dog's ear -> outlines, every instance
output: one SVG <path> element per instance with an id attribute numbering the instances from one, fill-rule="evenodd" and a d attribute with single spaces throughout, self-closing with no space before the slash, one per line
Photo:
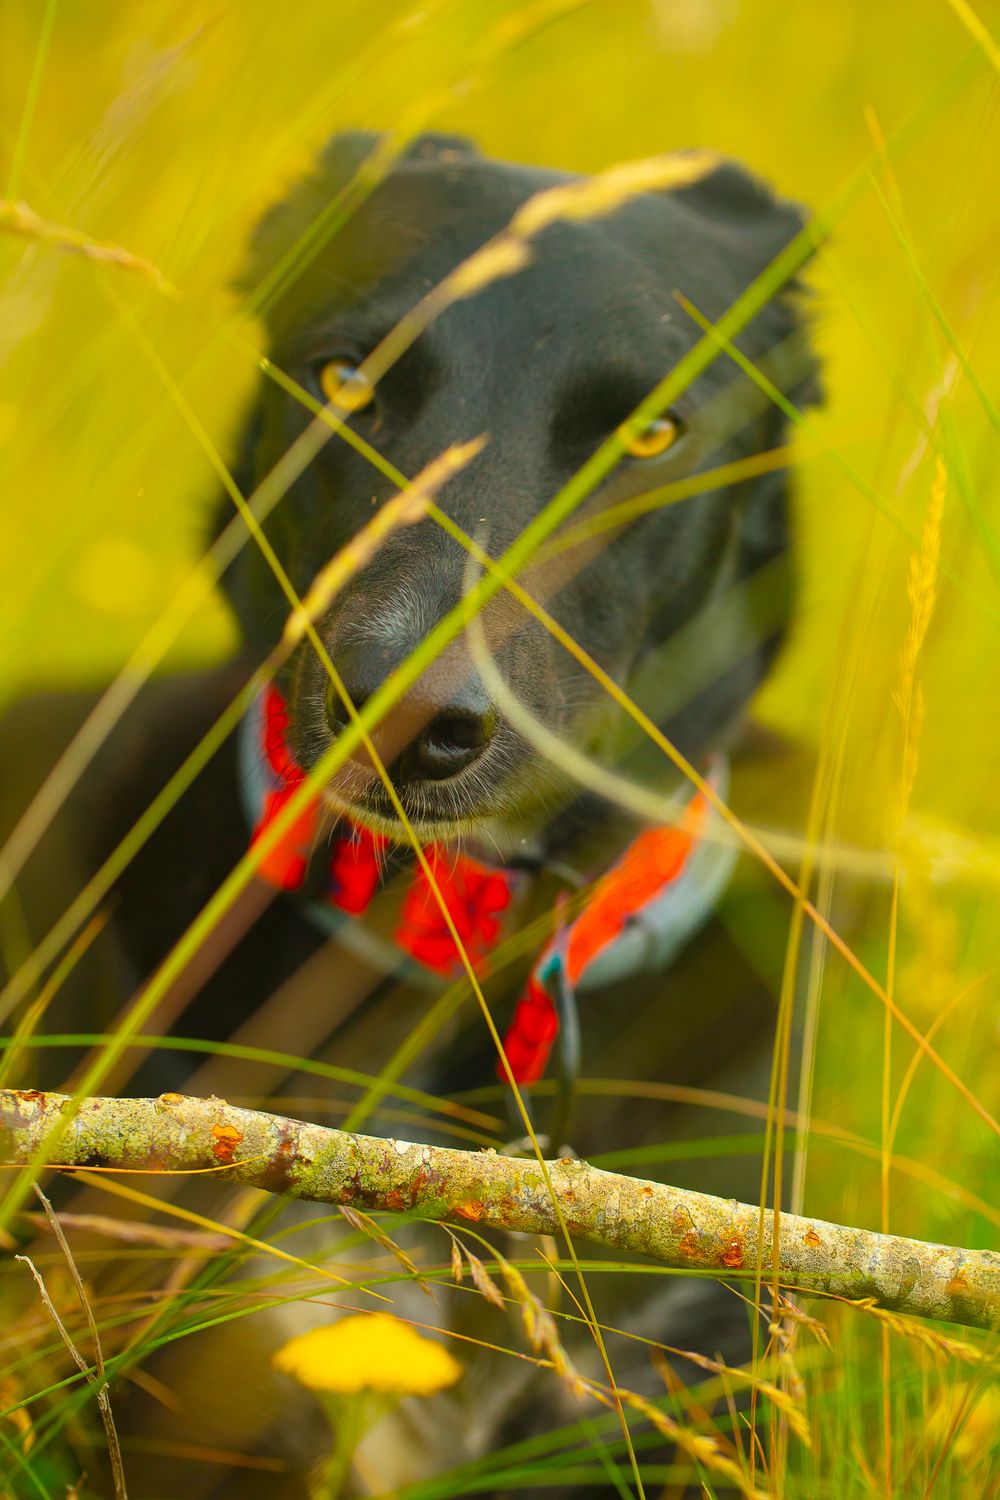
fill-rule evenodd
<path id="1" fill-rule="evenodd" d="M 385 138 L 383 133 L 364 130 L 348 130 L 339 132 L 330 139 L 319 155 L 318 169 L 326 175 L 332 185 L 341 186 L 359 171 Z M 480 155 L 478 147 L 466 137 L 444 133 L 428 132 L 415 137 L 399 155 L 398 161 L 446 161 Z"/>
<path id="2" fill-rule="evenodd" d="M 348 129 L 334 135 L 322 150 L 312 170 L 264 214 L 251 235 L 248 263 L 236 281 L 237 290 L 248 293 L 289 253 L 294 245 L 329 211 L 345 188 L 356 178 L 364 174 L 365 166 L 385 138 L 381 132 Z M 426 133 L 413 138 L 389 170 L 411 163 L 433 162 L 442 163 L 474 157 L 480 154 L 475 144 L 464 137 L 440 133 Z"/>
<path id="3" fill-rule="evenodd" d="M 693 298 L 707 316 L 718 317 L 799 234 L 807 224 L 807 214 L 799 205 L 776 194 L 766 183 L 733 160 L 722 160 L 695 182 L 667 194 L 693 218 L 701 235 L 708 235 L 715 246 L 718 275 Z M 779 382 L 800 405 L 809 405 L 821 400 L 822 389 L 815 360 L 809 349 L 809 295 L 799 276 L 795 274 L 778 292 L 752 326 L 770 347 L 793 338 L 798 348 L 788 352 L 797 374 Z"/>
<path id="4" fill-rule="evenodd" d="M 701 299 L 701 311 L 717 318 L 803 230 L 808 216 L 800 206 L 777 195 L 770 187 L 738 163 L 723 159 L 700 179 L 670 195 L 696 217 L 700 232 L 709 235 L 720 253 L 716 258 L 727 285 L 713 286 Z M 753 645 L 737 674 L 744 700 L 768 671 L 782 641 L 793 609 L 794 573 L 790 553 L 790 473 L 783 469 L 748 478 L 732 488 L 736 581 L 753 579 L 767 567 L 767 588 L 747 591 L 746 618 L 741 627 Z M 798 276 L 792 277 L 736 340 L 799 410 L 820 401 L 822 393 L 818 362 L 811 348 L 808 296 Z M 775 451 L 788 441 L 788 418 L 779 406 L 767 404 L 759 418 L 758 450 Z"/>
<path id="5" fill-rule="evenodd" d="M 807 216 L 798 205 L 777 195 L 769 186 L 737 162 L 722 158 L 718 164 L 694 182 L 670 194 L 703 219 L 717 237 L 730 238 L 756 275 L 801 231 Z"/>
<path id="6" fill-rule="evenodd" d="M 428 132 L 414 138 L 402 155 L 400 161 L 432 161 L 445 163 L 458 159 L 465 159 L 482 156 L 478 146 L 466 137 L 441 132 Z"/>
<path id="7" fill-rule="evenodd" d="M 377 132 L 353 130 L 334 135 L 322 150 L 308 174 L 299 180 L 262 215 L 250 235 L 247 262 L 236 280 L 236 290 L 249 294 L 272 268 L 283 261 L 297 241 L 303 237 L 362 168 L 366 159 L 375 151 L 381 138 Z"/>

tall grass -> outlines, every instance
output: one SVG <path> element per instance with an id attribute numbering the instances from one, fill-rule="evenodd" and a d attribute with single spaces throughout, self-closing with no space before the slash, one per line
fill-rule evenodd
<path id="1" fill-rule="evenodd" d="M 129 9 L 9 0 L 0 19 L 0 496 L 0 695 L 118 682 L 91 731 L 96 743 L 149 672 L 214 663 L 234 647 L 232 626 L 213 589 L 221 555 L 205 552 L 206 513 L 263 352 L 256 318 L 274 286 L 241 301 L 231 289 L 251 224 L 340 126 L 389 128 L 381 169 L 410 132 L 429 126 L 472 134 L 495 155 L 596 171 L 685 144 L 735 154 L 817 211 L 827 229 L 809 270 L 816 338 L 826 364 L 826 405 L 795 424 L 800 605 L 791 641 L 755 708 L 765 726 L 809 750 L 810 773 L 793 790 L 767 758 L 744 769 L 736 796 L 751 846 L 778 851 L 786 885 L 739 882 L 722 912 L 733 938 L 772 985 L 776 1020 L 771 1079 L 754 1099 L 688 1091 L 689 1119 L 704 1112 L 705 1133 L 614 1157 L 639 1171 L 657 1157 L 682 1179 L 709 1189 L 722 1157 L 759 1153 L 762 1203 L 789 1179 L 798 1211 L 960 1245 L 997 1243 L 998 992 L 1000 863 L 1000 544 L 996 181 L 1000 180 L 996 11 L 955 0 L 792 6 L 782 0 L 444 0 L 284 7 L 150 0 Z M 775 1309 L 750 1371 L 751 1404 L 736 1404 L 737 1375 L 720 1366 L 685 1390 L 669 1375 L 653 1411 L 608 1394 L 611 1408 L 402 1489 L 409 1500 L 574 1481 L 608 1493 L 679 1495 L 694 1481 L 709 1494 L 971 1496 L 1000 1494 L 996 1339 L 958 1339 L 850 1306 L 780 1302 L 767 1265 L 744 1291 Z M 414 1275 L 352 1225 L 328 1224 L 321 1256 L 303 1228 L 252 1197 L 174 1201 L 130 1180 L 91 1177 L 78 1254 L 118 1400 L 132 1381 L 169 1407 L 174 1394 L 146 1366 L 149 1355 L 243 1325 L 252 1362 L 254 1317 L 266 1308 L 335 1297 L 344 1256 L 363 1299 L 392 1295 Z M 96 1496 L 102 1430 L 88 1381 L 68 1370 L 63 1346 L 21 1269 L 4 1260 L 0 1281 L 0 1494 Z M 295 1111 L 427 1120 L 476 1145 L 504 1139 L 500 1089 L 440 1102 L 405 1084 L 408 1071 L 469 994 L 456 984 L 359 1075 L 276 1046 L 273 1026 L 206 1052 L 200 1082 L 264 1098 L 298 1090 Z M 5 865 L 0 935 L 5 968 L 25 976 L 8 1068 L 29 1080 L 33 1046 L 71 1042 L 44 1034 L 46 1006 L 97 931 L 110 878 L 181 789 L 176 782 L 34 960 L 13 862 Z M 608 1341 L 588 1289 L 620 1269 L 551 1245 L 546 1280 L 560 1334 L 583 1322 Z M 247 1365 L 247 1420 L 224 1452 L 199 1451 L 169 1419 L 144 1441 L 207 1472 L 254 1473 L 254 1370 Z M 146 1045 L 165 977 L 112 1036 L 77 1035 L 87 1088 Z M 59 1256 L 34 1257 L 79 1345 L 87 1331 Z M 88 754 L 87 742 L 24 825 L 25 853 Z M 542 1358 L 499 1310 L 485 1335 L 511 1362 Z M 424 1244 L 420 1277 L 447 1284 L 452 1264 L 444 1233 Z M 26 1225 L 27 1177 L 10 1185 L 2 1208 L 8 1239 Z M 189 934 L 176 968 L 210 936 L 241 875 Z M 647 1080 L 637 1058 L 634 1078 L 585 1085 L 669 1098 L 669 1080 Z M 478 1246 L 479 1265 L 524 1312 L 517 1276 Z M 704 358 L 736 358 L 727 329 L 704 332 Z M 668 1468 L 653 1437 L 678 1425 L 685 1436 Z M 766 1137 L 725 1134 L 733 1118 L 764 1118 Z M 239 702 L 183 775 L 191 775 L 239 715 Z M 545 537 L 540 528 L 505 561 L 512 572 Z M 597 468 L 556 502 L 569 516 Z M 499 965 L 537 942 L 528 932 L 496 956 Z M 301 1099 L 308 1076 L 344 1093 Z M 690 1434 L 718 1441 L 721 1468 Z M 345 201 L 313 236 L 335 234 Z M 440 1296 L 479 1296 L 467 1283 Z"/>

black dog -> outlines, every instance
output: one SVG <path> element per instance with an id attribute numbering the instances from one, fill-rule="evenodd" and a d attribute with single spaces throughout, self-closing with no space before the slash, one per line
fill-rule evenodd
<path id="1" fill-rule="evenodd" d="M 505 226 L 530 196 L 571 178 L 484 159 L 464 140 L 422 137 L 320 250 L 308 247 L 298 275 L 281 277 L 299 240 L 356 177 L 376 138 L 353 133 L 333 140 L 315 174 L 270 213 L 255 238 L 247 286 L 275 286 L 265 320 L 273 365 L 337 414 L 399 474 L 412 478 L 451 443 L 487 435 L 484 447 L 439 493 L 441 509 L 496 559 L 701 335 L 674 292 L 716 320 L 801 228 L 800 216 L 737 166 L 723 163 L 682 189 L 637 195 L 610 215 L 552 225 L 534 240 L 528 266 L 447 307 L 369 390 L 358 373 L 368 355 L 430 289 Z M 566 868 L 599 876 L 635 834 L 635 820 L 549 762 L 524 716 L 591 758 L 661 792 L 677 785 L 672 765 L 627 734 L 604 689 L 539 623 L 502 592 L 484 614 L 481 641 L 458 641 L 371 731 L 399 806 L 361 748 L 335 776 L 328 806 L 375 833 L 386 884 L 407 879 L 399 805 L 423 841 L 475 840 L 529 891 L 521 913 L 549 910 Z M 773 660 L 789 610 L 787 475 L 777 469 L 695 492 L 539 564 L 523 580 L 588 656 L 629 691 L 695 766 L 734 741 L 749 699 Z M 381 976 L 371 955 L 350 953 L 316 919 L 323 846 L 287 893 L 268 901 L 258 885 L 207 947 L 203 968 L 173 986 L 162 1029 L 179 1016 L 191 1036 L 248 1038 L 377 1073 L 426 1003 L 413 965 Z M 462 544 L 430 518 L 397 529 L 314 621 L 322 655 L 305 639 L 281 668 L 283 750 L 305 771 L 480 577 Z M 66 844 L 87 850 L 84 870 L 122 838 L 277 641 L 290 606 L 260 548 L 248 541 L 223 580 L 243 630 L 247 660 L 220 672 L 152 686 L 90 769 L 71 809 L 70 834 L 57 830 L 35 866 L 50 898 L 53 857 L 67 874 Z M 104 989 L 82 968 L 60 1002 L 68 1011 L 103 994 L 105 1020 L 145 981 L 247 848 L 251 829 L 245 735 L 214 757 L 118 880 L 113 926 L 97 946 Z M 665 985 L 656 971 L 605 984 L 581 1015 L 583 1073 L 701 1082 L 760 1049 L 768 1003 L 724 938 L 711 932 L 691 942 Z M 782 446 L 786 419 L 723 355 L 642 435 L 578 514 L 591 519 L 648 491 Z M 399 485 L 354 445 L 333 434 L 264 520 L 265 536 L 299 596 Z M 747 1322 L 735 1301 L 709 1283 L 675 1283 L 626 1314 L 636 1288 L 618 1276 L 606 1319 L 684 1348 L 742 1356 Z M 503 1392 L 497 1376 L 472 1425 L 450 1409 L 386 1486 L 447 1466 L 559 1416 L 512 1376 Z M 799 405 L 816 395 L 796 291 L 785 289 L 746 328 L 739 345 Z M 243 494 L 251 494 L 314 418 L 284 383 L 263 379 L 234 471 Z M 572 1144 L 584 1154 L 665 1137 L 678 1119 L 660 1103 L 600 1098 L 576 1122 Z M 437 1093 L 489 1084 L 496 1059 L 471 1011 L 410 1079 Z M 178 1086 L 177 1055 L 154 1054 L 128 1089 Z M 265 1101 L 281 1070 L 233 1070 L 221 1085 Z M 205 1418 L 206 1441 L 253 1441 L 231 1411 Z M 492 983 L 491 1002 L 506 1015 L 524 980 L 525 965 Z M 622 1383 L 649 1384 L 628 1344 L 614 1356 Z M 37 752 L 38 708 L 24 733 Z M 199 1074 L 191 1087 L 217 1086 L 220 1075 Z M 326 655 L 344 691 L 332 690 Z M 232 520 L 227 498 L 217 530 Z"/>
<path id="2" fill-rule="evenodd" d="M 727 164 L 683 191 L 637 197 L 609 218 L 553 226 L 540 237 L 531 266 L 450 307 L 393 367 L 350 421 L 401 472 L 412 477 L 453 440 L 489 434 L 486 450 L 447 488 L 442 504 L 454 520 L 498 557 L 696 339 L 699 331 L 672 297 L 679 288 L 711 319 L 719 316 L 800 228 L 799 217 L 739 169 Z M 505 226 L 527 197 L 568 178 L 484 160 L 464 142 L 431 138 L 419 143 L 267 314 L 274 361 L 325 402 L 324 371 L 339 370 L 344 380 L 424 292 Z M 558 584 L 551 608 L 562 625 L 619 682 L 628 683 L 644 656 L 702 610 L 724 568 L 730 583 L 758 570 L 786 549 L 785 478 L 780 475 L 655 511 Z M 442 676 L 423 693 L 431 719 L 417 747 L 396 766 L 396 787 L 418 828 L 487 822 L 543 829 L 551 817 L 536 806 L 537 759 L 474 680 L 455 690 Z M 436 525 L 397 532 L 319 622 L 320 633 L 355 704 L 361 704 L 461 597 L 467 557 Z M 670 414 L 674 440 L 619 465 L 595 498 L 602 509 L 695 470 L 779 445 L 785 420 L 722 360 L 688 391 Z M 265 528 L 299 593 L 395 486 L 343 441 L 328 443 Z M 601 692 L 546 632 L 523 617 L 497 660 L 514 694 L 552 730 L 599 744 Z M 747 623 L 741 658 L 664 721 L 675 744 L 695 758 L 727 734 L 769 663 L 778 631 Z M 375 142 L 366 136 L 340 136 L 329 147 L 319 172 L 270 214 L 257 234 L 250 284 L 260 283 L 361 165 Z M 343 721 L 316 654 L 305 651 L 289 677 L 292 738 L 303 765 L 311 765 Z M 237 473 L 247 491 L 272 467 L 310 418 L 305 408 L 266 380 Z M 288 608 L 258 549 L 246 547 L 228 587 L 248 643 L 262 652 L 273 644 L 275 618 Z M 797 320 L 787 296 L 756 319 L 743 344 L 753 358 L 792 344 Z M 358 814 L 395 822 L 384 796 L 374 787 L 357 798 Z M 811 387 L 812 369 L 796 340 L 795 397 Z"/>

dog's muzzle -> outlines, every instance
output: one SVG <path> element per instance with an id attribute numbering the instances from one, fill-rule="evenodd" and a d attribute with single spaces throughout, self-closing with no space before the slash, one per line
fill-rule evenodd
<path id="1" fill-rule="evenodd" d="M 480 677 L 470 670 L 460 674 L 425 673 L 413 691 L 391 710 L 371 732 L 372 745 L 398 790 L 421 781 L 443 782 L 461 773 L 482 756 L 492 740 L 497 712 Z M 395 663 L 388 663 L 385 650 L 374 643 L 349 643 L 332 658 L 339 683 L 330 682 L 325 694 L 326 720 L 334 738 L 346 728 L 351 717 L 348 701 L 357 713 L 384 682 Z"/>

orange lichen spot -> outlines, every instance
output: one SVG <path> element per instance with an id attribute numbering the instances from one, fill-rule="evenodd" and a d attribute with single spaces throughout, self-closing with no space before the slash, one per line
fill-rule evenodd
<path id="1" fill-rule="evenodd" d="M 814 1228 L 810 1226 L 803 1236 L 803 1242 L 812 1248 L 819 1247 L 822 1243 L 821 1238 Z"/>
<path id="2" fill-rule="evenodd" d="M 689 1258 L 701 1258 L 701 1249 L 698 1234 L 694 1229 L 689 1229 L 679 1242 L 678 1249 L 679 1253 Z"/>
<path id="3" fill-rule="evenodd" d="M 42 1101 L 44 1101 L 45 1096 L 42 1091 L 35 1089 L 29 1090 L 16 1090 L 18 1099 L 22 1102 L 32 1103 Z"/>
<path id="4" fill-rule="evenodd" d="M 647 1184 L 640 1189 L 641 1194 L 644 1196 L 652 1196 L 654 1191 L 651 1185 Z"/>
<path id="5" fill-rule="evenodd" d="M 183 1102 L 183 1095 L 173 1092 L 166 1092 L 160 1095 L 159 1102 L 163 1105 L 169 1107 L 173 1107 Z"/>
<path id="6" fill-rule="evenodd" d="M 455 1212 L 458 1216 L 473 1222 L 479 1222 L 486 1214 L 486 1207 L 484 1203 L 478 1200 L 470 1200 L 464 1203 L 456 1205 Z"/>
<path id="7" fill-rule="evenodd" d="M 692 1228 L 691 1214 L 681 1207 L 679 1205 L 674 1211 L 672 1215 L 672 1224 L 675 1232 L 682 1234 Z"/>
<path id="8" fill-rule="evenodd" d="M 968 1282 L 964 1275 L 959 1271 L 947 1282 L 947 1292 L 951 1295 L 956 1296 L 960 1296 L 968 1294 L 970 1287 Z"/>
<path id="9" fill-rule="evenodd" d="M 743 1266 L 744 1260 L 744 1249 L 742 1236 L 734 1234 L 727 1241 L 721 1259 L 722 1264 L 731 1268 L 738 1268 Z"/>
<path id="10" fill-rule="evenodd" d="M 216 1142 L 212 1152 L 220 1163 L 229 1164 L 233 1162 L 236 1149 L 243 1138 L 243 1134 L 232 1125 L 214 1125 L 211 1132 Z"/>

